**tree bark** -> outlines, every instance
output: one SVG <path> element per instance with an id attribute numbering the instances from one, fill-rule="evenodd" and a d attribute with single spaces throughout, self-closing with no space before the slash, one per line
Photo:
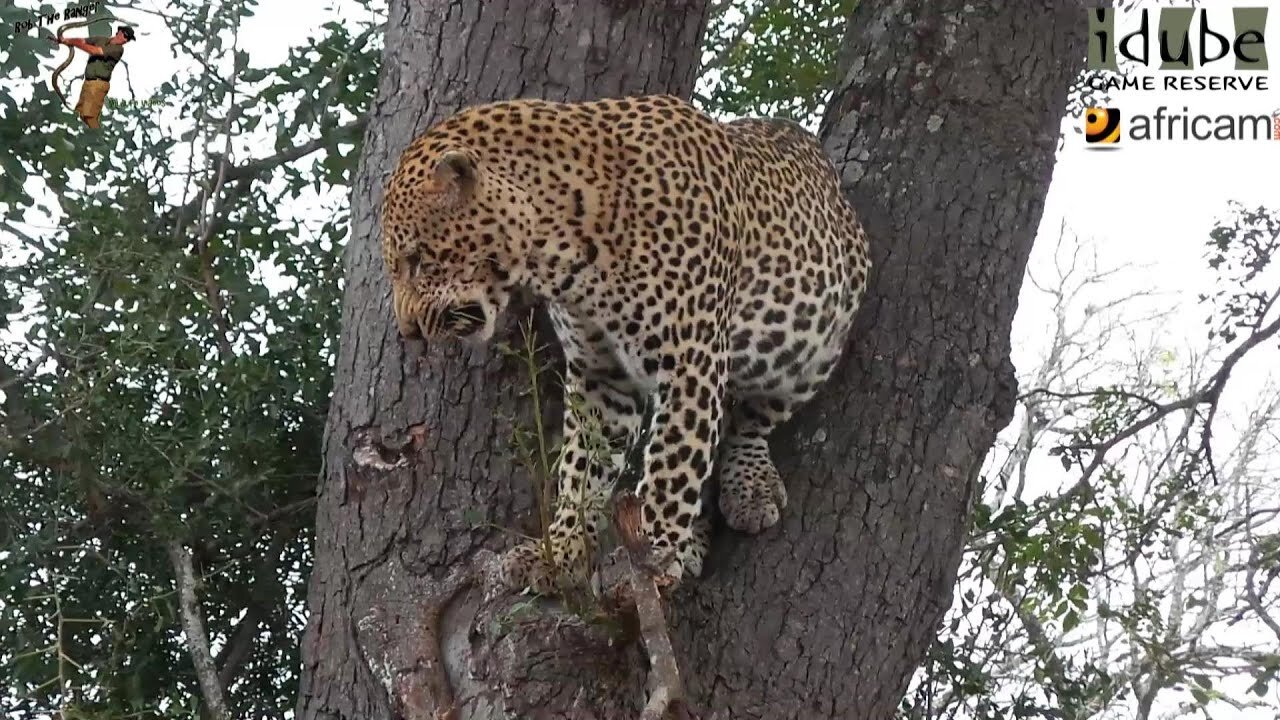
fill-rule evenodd
<path id="1" fill-rule="evenodd" d="M 900 0 L 858 4 L 845 45 L 842 78 L 825 116 L 820 135 L 869 234 L 874 270 L 844 362 L 815 401 L 773 439 L 774 457 L 791 497 L 779 526 L 756 538 L 721 533 L 713 542 L 711 573 L 683 606 L 677 634 L 691 699 L 733 718 L 845 718 L 874 720 L 891 717 L 950 603 L 966 534 L 972 493 L 982 460 L 1015 408 L 1016 382 L 1009 356 L 1011 322 L 1051 176 L 1069 85 L 1082 66 L 1086 12 L 1076 3 Z"/>
<path id="2" fill-rule="evenodd" d="M 491 592 L 479 613 L 480 592 L 469 591 L 441 613 L 466 578 L 450 570 L 473 567 L 514 541 L 498 528 L 519 528 L 534 504 L 528 476 L 514 460 L 513 417 L 528 422 L 531 408 L 521 392 L 530 383 L 519 366 L 492 349 L 470 352 L 457 345 L 435 348 L 419 359 L 420 344 L 403 344 L 395 330 L 378 242 L 378 211 L 384 183 L 402 149 L 428 126 L 471 104 L 526 96 L 568 101 L 651 93 L 692 94 L 707 11 L 707 0 L 484 0 L 391 0 L 378 95 L 371 109 L 361 162 L 352 190 L 352 233 L 346 253 L 342 334 L 326 436 L 325 469 L 317 505 L 316 556 L 310 583 L 298 713 L 300 718 L 433 718 L 451 710 L 461 718 L 596 717 L 595 707 L 614 707 L 633 720 L 643 699 L 643 654 L 633 646 L 610 648 L 610 628 L 583 622 L 571 614 L 525 612 L 522 599 Z M 548 426 L 558 428 L 559 398 L 547 405 Z M 433 643 L 427 628 L 440 625 L 444 649 Z"/>
<path id="3" fill-rule="evenodd" d="M 667 604 L 682 676 L 692 704 L 722 718 L 890 718 L 950 601 L 977 472 L 998 431 L 1011 417 L 1016 389 L 1009 357 L 1009 333 L 1025 266 L 1047 192 L 1067 89 L 1083 58 L 1084 13 L 1075 3 L 900 0 L 860 4 L 850 26 L 843 75 L 823 124 L 823 139 L 871 236 L 875 268 L 846 359 L 824 391 L 772 444 L 791 499 L 778 526 L 755 538 L 717 531 L 705 578 L 684 585 Z M 644 705 L 646 659 L 631 630 L 502 593 L 490 582 L 491 554 L 513 540 L 472 518 L 511 528 L 533 507 L 528 478 L 512 460 L 512 418 L 529 417 L 518 390 L 528 381 L 497 353 L 440 346 L 419 362 L 395 334 L 375 237 L 381 186 L 401 147 L 432 122 L 474 101 L 529 95 L 566 99 L 660 91 L 689 94 L 706 7 L 702 2 L 512 1 L 479 3 L 392 3 L 383 73 L 353 194 L 342 339 L 327 435 L 299 710 L 300 718 L 568 718 L 635 719 Z"/>

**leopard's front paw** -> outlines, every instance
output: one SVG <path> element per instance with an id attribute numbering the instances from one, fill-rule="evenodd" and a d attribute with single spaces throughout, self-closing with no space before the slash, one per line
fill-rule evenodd
<path id="1" fill-rule="evenodd" d="M 653 546 L 653 557 L 663 564 L 663 583 L 670 587 L 678 586 L 683 580 L 696 579 L 702 575 L 704 560 L 709 549 L 711 530 L 710 521 L 704 517 L 699 517 L 694 523 L 689 535 L 678 542 L 674 549 L 665 541 L 654 541 Z"/>
<path id="2" fill-rule="evenodd" d="M 514 591 L 522 591 L 528 589 L 540 594 L 552 594 L 556 587 L 556 574 L 554 566 L 549 563 L 541 540 L 525 542 L 507 551 L 501 559 L 500 578 L 504 585 Z"/>
<path id="3" fill-rule="evenodd" d="M 762 448 L 745 447 L 732 449 L 726 456 L 721 475 L 719 505 L 727 524 L 736 530 L 751 534 L 756 534 L 776 524 L 780 518 L 781 510 L 787 505 L 787 494 L 779 473 L 768 455 L 767 445 Z"/>

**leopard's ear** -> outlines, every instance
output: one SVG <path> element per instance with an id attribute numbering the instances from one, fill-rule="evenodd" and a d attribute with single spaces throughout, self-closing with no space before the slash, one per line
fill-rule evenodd
<path id="1" fill-rule="evenodd" d="M 477 174 L 474 162 L 470 156 L 464 152 L 455 150 L 443 153 L 437 161 L 433 171 L 434 187 L 441 192 L 456 193 L 459 198 L 464 200 L 473 195 L 477 181 Z"/>

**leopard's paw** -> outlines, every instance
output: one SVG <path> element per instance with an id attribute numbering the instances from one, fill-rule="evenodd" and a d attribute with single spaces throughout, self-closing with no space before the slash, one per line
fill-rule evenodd
<path id="1" fill-rule="evenodd" d="M 688 544 L 679 555 L 682 565 L 683 577 L 695 579 L 701 577 L 704 567 L 704 561 L 710 547 L 711 527 L 710 521 L 705 517 L 699 517 L 694 523 L 692 536 Z"/>
<path id="2" fill-rule="evenodd" d="M 528 589 L 540 594 L 552 594 L 556 586 L 556 575 L 554 567 L 548 563 L 541 540 L 524 542 L 506 552 L 501 559 L 499 578 L 506 587 L 516 592 Z"/>
<path id="3" fill-rule="evenodd" d="M 701 517 L 695 520 L 688 537 L 678 543 L 674 550 L 665 542 L 653 542 L 653 557 L 661 563 L 662 575 L 659 582 L 665 587 L 674 587 L 689 579 L 696 579 L 702 575 L 704 561 L 709 549 L 711 530 L 711 525 L 707 518 Z"/>
<path id="4" fill-rule="evenodd" d="M 787 503 L 786 489 L 777 470 L 767 453 L 745 448 L 739 452 L 730 451 L 725 460 L 721 476 L 719 505 L 727 524 L 736 530 L 751 534 L 758 533 L 776 524 Z"/>

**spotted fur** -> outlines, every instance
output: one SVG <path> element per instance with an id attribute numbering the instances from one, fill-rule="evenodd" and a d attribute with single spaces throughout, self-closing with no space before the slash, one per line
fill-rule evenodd
<path id="1" fill-rule="evenodd" d="M 813 137 L 792 122 L 755 119 L 718 123 L 676 97 L 652 96 L 568 104 L 523 99 L 472 107 L 432 127 L 405 150 L 386 189 L 382 220 L 384 261 L 391 277 L 396 321 L 405 337 L 453 335 L 488 340 L 513 290 L 525 286 L 546 301 L 567 361 L 567 392 L 580 396 L 583 413 L 566 412 L 557 512 L 550 531 L 556 571 L 580 573 L 596 540 L 624 449 L 639 433 L 646 398 L 654 400 L 640 486 L 644 525 L 658 552 L 670 551 L 672 579 L 699 574 L 707 539 L 702 518 L 702 486 L 718 471 L 720 508 L 729 526 L 752 534 L 774 525 L 787 502 L 787 491 L 770 457 L 767 435 L 813 395 L 839 358 L 870 270 L 865 232 L 841 194 L 834 169 Z M 534 544 L 511 550 L 504 562 L 508 583 L 546 589 L 550 573 Z M 593 452 L 585 424 L 602 430 L 611 452 Z"/>

